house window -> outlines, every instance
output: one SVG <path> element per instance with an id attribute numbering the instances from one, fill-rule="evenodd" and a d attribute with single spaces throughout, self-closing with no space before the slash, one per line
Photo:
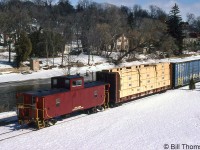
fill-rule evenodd
<path id="1" fill-rule="evenodd" d="M 117 45 L 117 49 L 121 49 L 121 46 Z"/>
<path id="2" fill-rule="evenodd" d="M 56 107 L 59 107 L 60 105 L 60 99 L 58 97 L 56 100 Z"/>

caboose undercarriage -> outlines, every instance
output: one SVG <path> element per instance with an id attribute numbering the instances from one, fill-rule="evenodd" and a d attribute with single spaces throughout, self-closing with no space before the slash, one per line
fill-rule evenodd
<path id="1" fill-rule="evenodd" d="M 46 127 L 48 127 L 54 125 L 57 121 L 57 117 L 52 117 L 48 115 L 47 110 L 46 108 L 42 109 L 38 109 L 34 106 L 33 105 L 29 105 L 21 103 L 22 104 L 18 104 L 17 109 L 18 107 L 18 123 L 21 125 L 25 124 L 29 125 L 33 125 L 39 129 Z M 96 113 L 104 110 L 109 107 L 108 104 L 109 103 L 104 103 L 103 105 L 97 106 L 87 109 L 77 109 L 76 112 L 81 110 L 88 114 Z M 61 117 L 63 116 L 70 115 L 70 113 L 68 114 L 61 115 Z M 75 112 L 76 111 L 72 111 L 71 113 Z M 47 116 L 47 118 L 44 117 Z"/>

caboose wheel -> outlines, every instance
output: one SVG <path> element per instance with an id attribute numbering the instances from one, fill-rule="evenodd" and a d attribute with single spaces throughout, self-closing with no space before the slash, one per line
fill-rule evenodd
<path id="1" fill-rule="evenodd" d="M 91 110 L 89 109 L 86 111 L 89 116 L 91 114 Z"/>
<path id="2" fill-rule="evenodd" d="M 97 108 L 95 107 L 93 107 L 92 110 L 93 113 L 97 113 Z"/>
<path id="3" fill-rule="evenodd" d="M 56 119 L 52 119 L 51 122 L 54 126 L 55 125 L 57 121 Z"/>
<path id="4" fill-rule="evenodd" d="M 49 121 L 45 121 L 45 127 L 49 127 L 50 126 Z"/>
<path id="5" fill-rule="evenodd" d="M 102 106 L 98 106 L 97 108 L 97 112 L 104 111 L 104 108 Z"/>
<path id="6" fill-rule="evenodd" d="M 115 106 L 115 105 L 111 103 L 110 106 L 110 108 L 114 108 Z"/>

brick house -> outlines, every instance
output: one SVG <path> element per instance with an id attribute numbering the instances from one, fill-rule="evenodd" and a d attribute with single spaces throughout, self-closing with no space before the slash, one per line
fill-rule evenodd
<path id="1" fill-rule="evenodd" d="M 192 44 L 200 44 L 200 34 L 198 33 L 189 33 L 183 40 L 183 44 L 185 45 Z"/>

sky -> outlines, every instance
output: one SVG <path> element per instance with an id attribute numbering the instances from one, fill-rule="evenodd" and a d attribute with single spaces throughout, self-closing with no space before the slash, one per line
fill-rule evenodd
<path id="1" fill-rule="evenodd" d="M 200 0 L 92 0 L 93 2 L 102 3 L 108 3 L 113 4 L 119 6 L 123 5 L 126 6 L 131 7 L 135 5 L 135 4 L 139 4 L 143 9 L 148 9 L 150 5 L 155 5 L 163 9 L 167 14 L 170 11 L 172 6 L 176 3 L 178 4 L 183 20 L 187 19 L 186 18 L 187 13 L 193 13 L 196 17 L 200 16 Z M 75 6 L 78 2 L 80 0 L 70 0 L 71 4 Z"/>

